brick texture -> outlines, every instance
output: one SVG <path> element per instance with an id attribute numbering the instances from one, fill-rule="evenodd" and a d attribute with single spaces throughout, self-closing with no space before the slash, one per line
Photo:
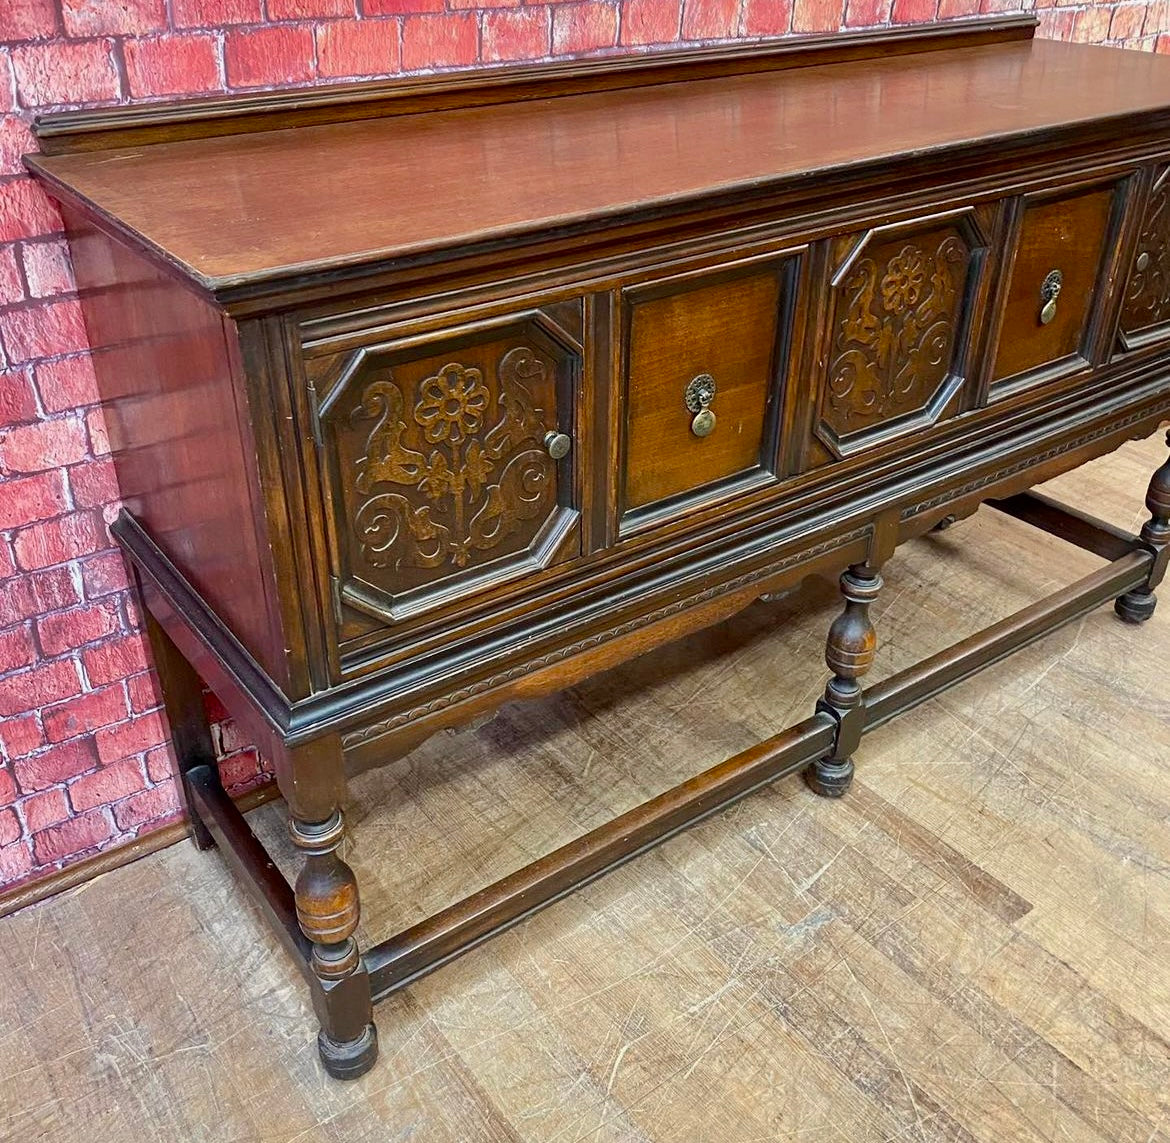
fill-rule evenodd
<path id="1" fill-rule="evenodd" d="M 21 156 L 36 146 L 29 128 L 35 114 L 56 108 L 270 87 L 615 50 L 638 51 L 660 45 L 958 18 L 982 12 L 1036 9 L 1044 36 L 1170 51 L 1170 2 L 1059 0 L 0 0 L 0 889 L 45 876 L 66 863 L 173 821 L 179 812 L 154 680 L 120 555 L 112 549 L 104 521 L 117 502 L 117 486 L 59 214 L 53 203 L 23 171 Z M 241 790 L 262 781 L 267 767 L 213 701 L 224 781 Z"/>

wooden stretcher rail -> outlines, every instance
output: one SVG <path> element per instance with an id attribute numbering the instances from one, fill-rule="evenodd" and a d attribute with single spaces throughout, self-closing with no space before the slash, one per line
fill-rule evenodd
<path id="1" fill-rule="evenodd" d="M 822 711 L 657 796 L 371 948 L 363 957 L 375 1001 L 383 998 L 602 875 L 771 782 L 807 767 L 833 749 L 838 725 L 831 714 Z M 1040 601 L 867 689 L 862 714 L 867 732 L 956 685 L 991 664 L 1146 581 L 1156 557 L 1136 538 L 1033 493 L 995 502 L 996 508 L 1096 554 L 1121 553 L 1109 564 Z M 193 808 L 303 971 L 312 979 L 309 963 L 311 947 L 297 923 L 293 891 L 224 789 L 214 768 L 204 765 L 188 771 L 187 782 Z"/>
<path id="2" fill-rule="evenodd" d="M 817 714 L 655 797 L 369 950 L 365 958 L 376 1000 L 459 955 L 524 918 L 774 780 L 801 769 L 832 748 L 835 724 L 828 714 Z"/>
<path id="3" fill-rule="evenodd" d="M 1049 633 L 1144 582 L 1154 561 L 1151 552 L 1133 551 L 1104 568 L 911 667 L 866 689 L 866 731 L 876 728 Z"/>
<path id="4" fill-rule="evenodd" d="M 306 976 L 311 976 L 308 966 L 311 946 L 297 922 L 293 890 L 224 788 L 215 769 L 209 766 L 200 766 L 187 771 L 185 778 L 192 807 L 212 836 L 217 846 Z"/>

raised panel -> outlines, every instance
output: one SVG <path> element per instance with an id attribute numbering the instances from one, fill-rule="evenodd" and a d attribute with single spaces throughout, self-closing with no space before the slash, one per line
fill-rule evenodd
<path id="1" fill-rule="evenodd" d="M 992 378 L 994 396 L 1003 381 L 1013 391 L 1023 385 L 1049 380 L 1086 364 L 1087 346 L 1117 190 L 1112 186 L 1035 199 L 1024 206 L 1004 307 Z"/>
<path id="2" fill-rule="evenodd" d="M 973 211 L 875 230 L 838 244 L 848 251 L 832 274 L 825 371 L 820 387 L 814 433 L 831 457 L 843 457 L 931 424 L 952 410 L 966 376 L 968 346 L 987 246 L 986 234 Z"/>
<path id="3" fill-rule="evenodd" d="M 621 504 L 628 524 L 651 515 L 657 519 L 700 499 L 717 498 L 776 479 L 776 425 L 791 307 L 794 258 L 788 257 L 644 284 L 625 291 L 624 471 Z"/>
<path id="4" fill-rule="evenodd" d="M 1157 177 L 1146 205 L 1139 235 L 1124 293 L 1120 322 L 1120 335 L 1123 348 L 1129 350 L 1155 340 L 1163 340 L 1170 332 L 1170 170 L 1164 169 Z"/>
<path id="5" fill-rule="evenodd" d="M 572 442 L 574 397 L 581 366 L 580 346 L 545 313 L 532 312 L 483 326 L 454 329 L 416 339 L 371 345 L 309 362 L 309 376 L 317 398 L 318 439 L 323 452 L 324 495 L 339 619 L 345 622 L 344 605 L 382 621 L 396 622 L 548 566 L 579 551 L 578 511 L 573 503 L 574 450 L 555 460 L 549 435 L 562 433 Z M 350 623 L 341 634 L 356 634 L 360 625 Z"/>

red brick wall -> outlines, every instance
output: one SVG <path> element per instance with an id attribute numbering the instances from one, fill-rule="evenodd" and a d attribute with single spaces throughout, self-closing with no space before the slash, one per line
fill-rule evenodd
<path id="1" fill-rule="evenodd" d="M 175 820 L 176 805 L 152 675 L 121 564 L 105 532 L 117 495 L 59 215 L 23 172 L 19 156 L 35 147 L 27 125 L 36 112 L 67 105 L 124 103 L 157 97 L 305 83 L 608 50 L 637 50 L 689 41 L 821 31 L 1031 8 L 1039 10 L 1042 35 L 1154 49 L 1170 23 L 1170 3 L 1054 4 L 1047 0 L 845 0 L 566 0 L 552 3 L 482 0 L 0 0 L 0 889 L 45 876 L 62 865 Z M 228 784 L 240 788 L 263 778 L 257 755 L 222 723 L 219 732 Z"/>

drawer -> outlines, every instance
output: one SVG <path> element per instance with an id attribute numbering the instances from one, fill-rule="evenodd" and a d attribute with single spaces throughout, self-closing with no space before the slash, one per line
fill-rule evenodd
<path id="1" fill-rule="evenodd" d="M 342 641 L 444 607 L 580 554 L 579 506 L 575 503 L 575 412 L 582 368 L 580 301 L 568 305 L 529 310 L 492 321 L 450 326 L 409 337 L 386 338 L 337 352 L 316 352 L 304 363 L 311 396 L 334 607 Z"/>
<path id="2" fill-rule="evenodd" d="M 621 531 L 776 481 L 779 419 L 799 256 L 775 257 L 638 284 L 623 291 L 622 479 L 618 496 Z"/>
<path id="3" fill-rule="evenodd" d="M 987 290 L 986 267 L 993 214 L 966 209 L 840 236 L 828 243 L 828 297 L 820 339 L 819 365 L 810 396 L 812 423 L 809 464 L 815 467 L 897 441 L 954 415 L 971 402 L 967 385 L 974 337 L 980 328 Z"/>
<path id="4" fill-rule="evenodd" d="M 1120 188 L 1115 184 L 1023 199 L 1014 254 L 1010 264 L 992 375 L 992 398 L 1076 372 L 1087 364 L 1099 303 L 1104 297 L 1104 268 Z"/>
<path id="5" fill-rule="evenodd" d="M 1124 291 L 1119 330 L 1122 350 L 1131 350 L 1166 339 L 1170 332 L 1170 170 L 1163 169 L 1156 177 L 1143 214 L 1140 233 L 1129 270 Z"/>

